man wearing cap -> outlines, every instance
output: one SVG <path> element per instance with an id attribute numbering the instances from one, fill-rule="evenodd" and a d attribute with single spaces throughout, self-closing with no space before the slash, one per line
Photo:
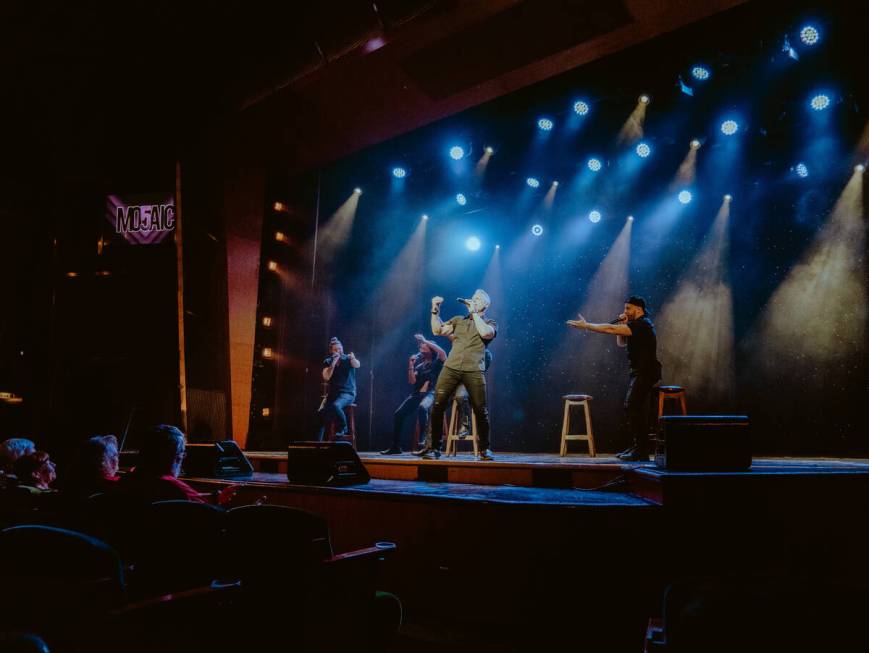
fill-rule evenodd
<path id="1" fill-rule="evenodd" d="M 628 429 L 633 442 L 631 447 L 616 456 L 622 460 L 633 462 L 648 461 L 649 448 L 648 437 L 648 421 L 652 389 L 661 378 L 661 365 L 656 356 L 656 335 L 645 300 L 638 296 L 630 296 L 625 302 L 624 311 L 619 317 L 616 323 L 598 324 L 587 322 L 580 313 L 577 320 L 568 320 L 569 327 L 617 336 L 617 346 L 626 347 L 630 366 L 630 378 L 625 403 Z"/>
<path id="2" fill-rule="evenodd" d="M 353 352 L 345 356 L 342 342 L 336 337 L 331 337 L 329 346 L 330 354 L 323 360 L 322 375 L 323 380 L 329 383 L 329 388 L 326 396 L 318 412 L 321 425 L 317 434 L 317 441 L 323 441 L 326 424 L 337 421 L 335 437 L 342 437 L 347 435 L 347 421 L 344 409 L 355 401 L 356 395 L 356 371 L 361 365 L 360 361 L 356 358 Z"/>

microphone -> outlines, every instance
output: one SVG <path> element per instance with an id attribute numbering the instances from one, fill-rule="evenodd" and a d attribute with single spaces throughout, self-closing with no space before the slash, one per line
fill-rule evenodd
<path id="1" fill-rule="evenodd" d="M 608 322 L 608 324 L 612 325 L 616 325 L 622 323 L 622 319 L 619 317 L 616 318 Z"/>
<path id="2" fill-rule="evenodd" d="M 469 306 L 471 302 L 471 300 L 463 298 L 457 298 L 456 301 L 463 304 L 467 306 Z"/>

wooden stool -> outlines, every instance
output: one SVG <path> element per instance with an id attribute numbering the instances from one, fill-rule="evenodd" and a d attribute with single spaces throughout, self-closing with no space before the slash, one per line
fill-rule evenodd
<path id="1" fill-rule="evenodd" d="M 342 441 L 349 441 L 355 450 L 356 446 L 355 411 L 357 404 L 351 403 L 344 409 L 348 425 L 348 434 L 339 440 Z M 325 441 L 335 441 L 335 422 L 331 421 L 326 430 Z"/>
<path id="2" fill-rule="evenodd" d="M 588 442 L 589 452 L 590 457 L 596 457 L 596 452 L 588 401 L 592 400 L 592 396 L 581 394 L 572 394 L 561 397 L 565 401 L 560 451 L 560 456 L 563 457 L 567 455 L 567 442 L 571 440 L 584 440 Z M 582 406 L 584 410 L 586 429 L 586 434 L 569 434 L 570 409 L 574 406 Z"/>
<path id="3" fill-rule="evenodd" d="M 420 434 L 421 436 L 418 419 L 416 420 L 414 428 L 414 439 L 412 443 L 415 446 L 424 446 L 428 443 L 430 443 L 430 429 L 431 425 L 429 421 L 428 434 L 420 441 Z M 448 427 L 446 413 L 443 418 L 443 427 L 442 434 L 448 434 Z"/>
<path id="4" fill-rule="evenodd" d="M 471 432 L 470 436 L 459 436 L 460 423 L 458 417 L 458 400 L 454 398 L 452 408 L 447 435 L 446 451 L 445 456 L 457 456 L 457 443 L 461 441 L 465 441 L 470 437 L 472 440 L 474 456 L 479 455 L 479 445 L 477 428 L 476 415 L 471 410 Z"/>
<path id="5" fill-rule="evenodd" d="M 665 400 L 673 400 L 680 401 L 681 415 L 687 415 L 686 400 L 686 393 L 685 388 L 678 386 L 658 386 L 654 389 L 658 392 L 658 406 L 657 415 L 659 419 L 664 413 Z"/>

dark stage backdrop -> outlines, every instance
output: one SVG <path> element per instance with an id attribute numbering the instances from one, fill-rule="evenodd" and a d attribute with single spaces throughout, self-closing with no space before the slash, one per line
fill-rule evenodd
<path id="1" fill-rule="evenodd" d="M 429 297 L 445 296 L 444 316 L 465 312 L 454 300 L 483 286 L 493 297 L 490 315 L 500 323 L 489 377 L 494 449 L 504 451 L 557 451 L 564 393 L 579 392 L 594 395 L 591 411 L 600 449 L 611 453 L 627 444 L 620 428 L 627 373 L 626 357 L 612 337 L 568 330 L 564 323 L 581 309 L 590 321 L 608 321 L 619 313 L 627 291 L 648 298 L 657 327 L 665 383 L 686 385 L 690 413 L 749 413 L 759 453 L 857 455 L 868 453 L 859 418 L 866 399 L 865 220 L 862 175 L 853 173 L 866 123 L 866 89 L 853 64 L 860 38 L 846 14 L 821 16 L 827 39 L 817 52 L 802 51 L 798 61 L 781 50 L 785 34 L 798 43 L 801 15 L 756 15 L 750 5 L 356 154 L 315 173 L 290 178 L 275 170 L 268 189 L 265 220 L 249 448 L 275 449 L 314 433 L 320 368 L 329 337 L 336 334 L 360 359 L 357 423 L 360 449 L 385 447 L 390 439 L 393 412 L 408 391 L 405 374 L 415 331 L 429 336 Z M 813 112 L 806 102 L 820 88 L 833 88 L 828 112 Z M 642 92 L 652 96 L 640 129 L 628 120 Z M 699 60 L 711 69 L 708 81 L 692 80 L 690 71 Z M 719 127 L 727 117 L 738 122 L 737 134 L 726 137 Z M 573 113 L 573 103 L 581 97 L 591 106 L 585 117 Z M 551 132 L 537 129 L 541 115 L 555 122 Z M 635 154 L 640 141 L 651 147 L 648 159 Z M 702 144 L 693 161 L 688 142 L 695 138 Z M 692 96 L 680 91 L 679 78 L 690 81 Z M 801 178 L 796 163 L 805 161 L 811 174 Z M 486 145 L 495 149 L 486 166 L 481 163 Z M 475 252 L 465 246 L 472 235 L 481 241 Z M 456 144 L 464 150 L 458 161 L 448 155 Z M 676 198 L 685 189 L 693 195 L 687 205 Z M 602 163 L 596 173 L 586 163 L 592 156 Z M 406 176 L 391 175 L 400 165 Z"/>

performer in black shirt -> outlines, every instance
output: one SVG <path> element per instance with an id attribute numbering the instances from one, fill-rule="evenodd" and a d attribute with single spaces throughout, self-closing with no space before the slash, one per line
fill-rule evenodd
<path id="1" fill-rule="evenodd" d="M 421 436 L 425 436 L 430 413 L 434 402 L 434 391 L 437 380 L 446 358 L 446 352 L 435 343 L 425 339 L 420 333 L 415 336 L 418 346 L 418 352 L 410 357 L 408 364 L 408 381 L 413 387 L 411 394 L 404 400 L 394 414 L 394 425 L 392 445 L 380 453 L 384 455 L 401 454 L 400 439 L 402 427 L 406 418 L 415 413 L 418 421 Z"/>
<path id="2" fill-rule="evenodd" d="M 317 433 L 316 440 L 322 441 L 325 431 L 325 426 L 332 421 L 337 421 L 335 437 L 342 437 L 347 435 L 347 422 L 344 409 L 355 401 L 356 395 L 356 370 L 362 365 L 352 352 L 348 355 L 344 354 L 343 344 L 335 336 L 330 339 L 330 355 L 323 360 L 322 375 L 323 380 L 329 383 L 328 392 L 318 412 L 321 425 Z"/>
<path id="3" fill-rule="evenodd" d="M 596 324 L 587 322 L 580 313 L 577 320 L 571 320 L 566 323 L 574 328 L 615 335 L 619 346 L 626 347 L 630 366 L 630 379 L 625 404 L 628 428 L 634 444 L 617 456 L 624 461 L 648 461 L 649 448 L 648 443 L 648 428 L 649 402 L 654 385 L 661 379 L 661 365 L 656 356 L 656 333 L 649 316 L 645 300 L 638 296 L 631 296 L 625 301 L 624 310 L 615 324 Z"/>

